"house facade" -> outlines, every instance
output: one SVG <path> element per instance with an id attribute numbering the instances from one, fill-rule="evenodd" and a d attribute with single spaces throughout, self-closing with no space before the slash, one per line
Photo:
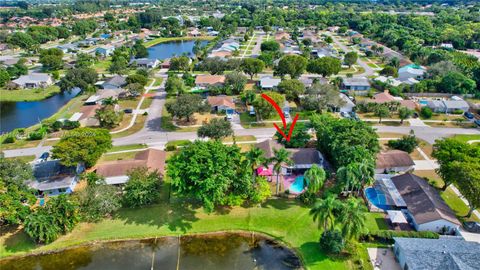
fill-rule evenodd
<path id="1" fill-rule="evenodd" d="M 259 86 L 264 90 L 272 90 L 274 89 L 280 84 L 281 80 L 282 79 L 278 79 L 267 76 L 268 77 L 262 77 L 259 82 Z"/>
<path id="2" fill-rule="evenodd" d="M 140 58 L 136 59 L 132 59 L 130 63 L 130 64 L 140 68 L 144 68 L 149 69 L 156 68 L 160 63 L 158 59 Z"/>
<path id="3" fill-rule="evenodd" d="M 51 161 L 40 162 L 33 165 L 33 172 L 34 178 L 26 184 L 37 191 L 39 196 L 45 196 L 43 195 L 53 196 L 63 194 L 69 194 L 73 192 L 79 180 L 81 174 L 85 169 L 84 164 L 78 164 L 77 166 L 69 167 L 62 165 L 59 160 L 49 160 Z"/>
<path id="4" fill-rule="evenodd" d="M 225 82 L 226 77 L 223 75 L 197 75 L 195 79 L 195 81 L 196 87 L 203 88 L 207 88 L 213 86 L 223 86 Z"/>
<path id="5" fill-rule="evenodd" d="M 230 96 L 208 96 L 207 99 L 208 104 L 212 107 L 212 111 L 222 112 L 220 111 L 225 111 L 229 109 L 235 110 L 235 104 L 232 97 Z"/>
<path id="6" fill-rule="evenodd" d="M 12 81 L 12 83 L 19 87 L 24 89 L 27 88 L 45 88 L 49 86 L 53 85 L 53 80 L 51 76 L 47 74 L 43 73 L 32 73 L 27 75 L 23 75 L 16 79 Z"/>

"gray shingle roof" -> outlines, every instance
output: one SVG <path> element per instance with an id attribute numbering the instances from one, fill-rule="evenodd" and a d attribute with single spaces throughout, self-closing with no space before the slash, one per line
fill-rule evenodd
<path id="1" fill-rule="evenodd" d="M 344 78 L 343 80 L 343 84 L 346 86 L 370 86 L 370 84 L 368 80 L 368 78 L 364 77 L 354 77 L 350 78 Z"/>
<path id="2" fill-rule="evenodd" d="M 406 259 L 407 264 L 410 270 L 425 269 L 447 270 L 451 270 L 455 269 L 464 270 L 480 269 L 480 261 L 479 257 L 480 251 L 480 244 L 475 242 L 469 242 L 459 239 L 447 238 L 433 239 L 411 238 L 394 238 L 395 242 L 403 251 Z"/>
<path id="3" fill-rule="evenodd" d="M 35 180 L 29 182 L 28 184 L 33 188 L 42 191 L 69 187 L 75 179 L 76 175 L 76 167 L 67 167 L 60 164 L 59 160 L 52 160 L 49 161 L 38 163 L 33 166 L 33 171 Z"/>

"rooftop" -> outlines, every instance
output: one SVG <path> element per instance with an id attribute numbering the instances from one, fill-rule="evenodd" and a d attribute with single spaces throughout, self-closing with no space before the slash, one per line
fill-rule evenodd
<path id="1" fill-rule="evenodd" d="M 221 75 L 197 75 L 195 81 L 196 84 L 220 84 L 218 83 L 223 84 L 225 81 L 225 76 Z"/>
<path id="2" fill-rule="evenodd" d="M 370 86 L 370 84 L 368 78 L 364 77 L 356 77 L 348 78 L 348 77 L 343 79 L 343 84 L 347 86 L 352 86 L 350 85 L 357 86 Z"/>
<path id="3" fill-rule="evenodd" d="M 407 167 L 415 165 L 415 164 L 412 159 L 407 152 L 402 151 L 398 150 L 391 150 L 389 151 L 381 152 L 377 154 L 376 168 L 379 169 L 383 169 L 395 167 Z"/>
<path id="4" fill-rule="evenodd" d="M 405 255 L 406 262 L 410 270 L 425 269 L 448 270 L 456 269 L 463 270 L 480 269 L 480 261 L 478 257 L 480 253 L 480 244 L 474 242 L 470 242 L 459 239 L 446 238 L 434 239 L 412 238 L 394 238 L 395 242 L 395 245 L 399 246 Z"/>

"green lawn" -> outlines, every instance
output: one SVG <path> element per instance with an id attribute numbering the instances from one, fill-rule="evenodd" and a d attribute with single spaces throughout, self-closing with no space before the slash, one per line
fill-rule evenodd
<path id="1" fill-rule="evenodd" d="M 456 215 L 462 219 L 468 212 L 469 211 L 469 207 L 455 194 L 453 190 L 449 187 L 443 192 L 441 192 L 441 196 L 448 205 L 456 214 Z M 480 222 L 480 219 L 476 218 L 476 216 L 472 214 L 472 215 L 471 219 Z"/>
<path id="2" fill-rule="evenodd" d="M 115 152 L 129 150 L 142 149 L 147 148 L 147 145 L 143 144 L 129 144 L 131 145 L 114 146 L 107 152 Z"/>
<path id="3" fill-rule="evenodd" d="M 480 135 L 456 135 L 452 138 L 456 138 L 455 139 L 463 142 L 467 142 L 471 140 L 480 140 Z"/>
<path id="4" fill-rule="evenodd" d="M 25 163 L 31 162 L 35 160 L 36 156 L 34 155 L 29 155 L 25 156 L 11 157 L 7 158 L 8 159 L 17 159 Z"/>
<path id="5" fill-rule="evenodd" d="M 298 252 L 308 269 L 348 269 L 354 259 L 361 256 L 354 252 L 352 257 L 343 256 L 332 258 L 319 251 L 318 242 L 320 231 L 308 213 L 309 208 L 301 205 L 293 200 L 278 199 L 269 201 L 261 206 L 225 208 L 210 214 L 205 213 L 201 208 L 194 208 L 176 204 L 161 203 L 150 207 L 135 209 L 122 209 L 113 219 L 106 219 L 97 223 L 82 223 L 71 233 L 46 246 L 37 246 L 28 239 L 23 232 L 4 234 L 0 240 L 0 257 L 22 254 L 33 251 L 37 252 L 62 248 L 96 240 L 140 238 L 201 233 L 217 231 L 253 231 L 266 234 L 286 244 Z M 369 222 L 370 230 L 381 227 L 375 222 Z M 370 220 L 376 220 L 376 214 L 374 214 Z"/>
<path id="6" fill-rule="evenodd" d="M 60 89 L 57 85 L 53 85 L 43 89 L 40 88 L 36 89 L 26 89 L 10 90 L 0 89 L 0 102 L 11 101 L 9 102 L 30 101 L 36 101 L 45 99 L 58 93 L 60 93 Z"/>

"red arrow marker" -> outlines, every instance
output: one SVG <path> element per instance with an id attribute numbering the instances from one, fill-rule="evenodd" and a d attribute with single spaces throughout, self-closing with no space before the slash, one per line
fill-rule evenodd
<path id="1" fill-rule="evenodd" d="M 284 129 L 286 131 L 287 126 L 285 117 L 279 105 L 272 99 L 268 96 L 264 94 L 260 95 L 274 107 L 281 118 L 283 125 L 283 130 L 282 129 L 280 129 L 276 123 L 273 124 L 274 126 L 281 135 L 289 142 L 291 138 L 291 136 L 293 132 L 294 127 L 297 121 L 299 116 L 298 113 L 297 113 L 292 122 L 290 128 L 288 132 L 288 136 L 285 134 Z"/>

